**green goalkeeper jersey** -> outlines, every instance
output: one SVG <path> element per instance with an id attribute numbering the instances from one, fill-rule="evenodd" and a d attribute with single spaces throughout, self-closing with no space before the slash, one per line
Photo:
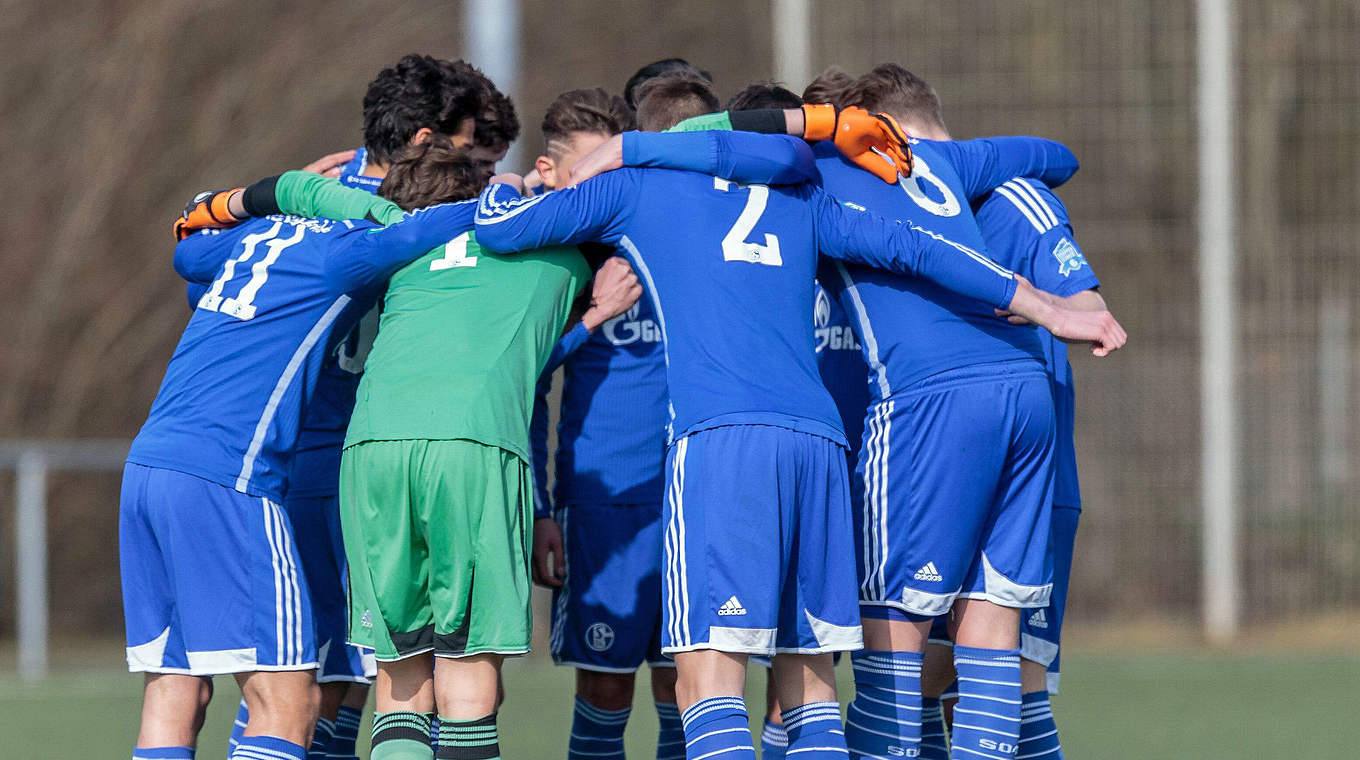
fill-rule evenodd
<path id="1" fill-rule="evenodd" d="M 467 224 L 448 241 L 397 271 L 388 282 L 376 339 L 368 356 L 345 442 L 346 447 L 367 441 L 465 439 L 503 448 L 529 463 L 529 427 L 536 381 L 568 318 L 573 301 L 591 277 L 590 269 L 576 247 L 554 247 L 503 256 L 479 247 L 473 234 L 476 200 L 465 202 Z M 286 213 L 336 219 L 371 219 L 380 223 L 421 224 L 428 216 L 406 215 L 392 202 L 314 175 L 291 171 L 280 178 L 275 193 L 279 208 Z"/>

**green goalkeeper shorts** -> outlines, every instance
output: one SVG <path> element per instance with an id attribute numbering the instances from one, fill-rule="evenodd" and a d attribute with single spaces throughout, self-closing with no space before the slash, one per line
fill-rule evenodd
<path id="1" fill-rule="evenodd" d="M 531 474 L 525 463 L 509 451 L 467 440 L 406 440 L 365 442 L 347 448 L 343 454 L 340 483 L 341 516 L 349 576 L 349 643 L 374 649 L 379 661 L 391 661 L 431 651 L 440 656 L 462 656 L 482 653 L 521 654 L 529 651 L 531 626 L 529 569 Z"/>

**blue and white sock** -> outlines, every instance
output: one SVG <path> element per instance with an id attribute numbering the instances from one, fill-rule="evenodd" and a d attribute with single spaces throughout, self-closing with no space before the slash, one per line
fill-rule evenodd
<path id="1" fill-rule="evenodd" d="M 307 752 L 305 748 L 301 746 L 276 737 L 268 736 L 242 736 L 228 760 L 305 760 Z"/>
<path id="2" fill-rule="evenodd" d="M 749 718 L 744 701 L 739 697 L 727 696 L 703 699 L 693 704 L 683 713 L 682 722 L 686 739 L 686 757 L 690 760 L 701 758 L 708 760 L 755 760 L 756 755 L 751 739 Z"/>
<path id="3" fill-rule="evenodd" d="M 234 750 L 245 730 L 249 717 L 249 712 L 246 700 L 242 696 L 229 739 L 228 756 Z"/>
<path id="4" fill-rule="evenodd" d="M 341 706 L 337 715 L 333 734 L 327 748 L 327 760 L 358 760 L 356 754 L 356 745 L 362 717 L 362 711 L 353 707 Z"/>
<path id="5" fill-rule="evenodd" d="M 133 760 L 193 760 L 195 755 L 195 748 L 186 746 L 170 746 L 166 747 L 145 748 L 139 747 L 134 748 L 132 756 Z"/>
<path id="6" fill-rule="evenodd" d="M 922 722 L 919 760 L 949 760 L 949 751 L 946 727 L 940 698 L 922 696 Z"/>
<path id="7" fill-rule="evenodd" d="M 440 733 L 440 720 L 437 715 L 431 717 L 430 727 L 431 747 L 436 749 L 438 746 L 438 741 Z"/>
<path id="8" fill-rule="evenodd" d="M 1055 722 L 1052 714 L 1049 693 L 1045 690 L 1024 694 L 1022 698 L 1020 734 L 1017 755 L 1038 760 L 1063 760 L 1063 755 Z"/>
<path id="9" fill-rule="evenodd" d="M 801 760 L 825 760 L 847 758 L 848 754 L 839 703 L 832 701 L 808 703 L 782 712 L 781 716 L 788 739 L 786 755 L 796 755 Z"/>
<path id="10" fill-rule="evenodd" d="M 980 757 L 995 760 L 1013 760 L 1019 739 L 1021 715 L 1021 675 L 1018 649 L 1002 650 L 959 646 L 955 645 L 954 658 L 959 684 L 959 699 L 955 708 L 951 746 L 954 758 L 961 760 Z"/>
<path id="11" fill-rule="evenodd" d="M 307 751 L 307 760 L 327 760 L 328 754 L 328 746 L 334 734 L 335 725 L 333 721 L 323 718 L 319 718 L 315 726 L 311 743 Z"/>
<path id="12" fill-rule="evenodd" d="M 919 652 L 894 652 L 879 650 L 865 650 L 851 654 L 856 694 L 848 709 L 846 725 L 846 738 L 851 757 L 917 757 L 922 732 L 920 684 L 923 654 Z"/>
<path id="13" fill-rule="evenodd" d="M 624 760 L 624 734 L 631 709 L 607 710 L 596 707 L 577 696 L 575 700 L 574 714 L 568 746 L 568 760 Z"/>
<path id="14" fill-rule="evenodd" d="M 767 717 L 764 722 L 761 735 L 761 751 L 760 756 L 762 760 L 783 760 L 788 747 L 788 735 L 783 725 L 772 721 Z"/>
<path id="15" fill-rule="evenodd" d="M 659 726 L 657 743 L 656 760 L 684 760 L 685 754 L 685 741 L 683 728 L 678 707 L 675 703 L 655 702 Z"/>

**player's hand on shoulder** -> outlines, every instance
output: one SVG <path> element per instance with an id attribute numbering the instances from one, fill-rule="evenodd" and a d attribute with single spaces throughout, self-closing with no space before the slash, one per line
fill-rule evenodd
<path id="1" fill-rule="evenodd" d="M 570 179 L 571 185 L 576 185 L 605 172 L 623 168 L 623 140 L 622 135 L 614 135 L 577 161 L 571 168 Z"/>
<path id="2" fill-rule="evenodd" d="M 614 256 L 605 261 L 595 275 L 590 307 L 582 317 L 582 321 L 591 332 L 606 321 L 626 312 L 636 304 L 642 294 L 642 288 L 636 274 L 626 259 L 618 256 Z"/>
<path id="3" fill-rule="evenodd" d="M 566 579 L 562 531 L 557 522 L 549 517 L 541 517 L 535 520 L 533 530 L 532 575 L 534 582 L 541 586 L 552 588 L 562 587 Z"/>
<path id="4" fill-rule="evenodd" d="M 804 105 L 805 137 L 810 140 L 832 140 L 841 153 L 858 165 L 889 184 L 897 182 L 899 176 L 908 177 L 912 174 L 913 159 L 907 134 L 892 116 L 868 111 L 858 105 L 838 109 L 828 104 Z"/>
<path id="5" fill-rule="evenodd" d="M 229 211 L 229 201 L 235 193 L 243 192 L 243 187 L 229 190 L 204 191 L 197 194 L 189 201 L 173 224 L 173 231 L 177 241 L 183 240 L 194 232 L 205 229 L 220 229 L 232 227 L 241 221 Z"/>
<path id="6" fill-rule="evenodd" d="M 353 159 L 356 154 L 355 150 L 351 149 L 326 155 L 302 167 L 301 171 L 319 174 L 329 178 L 338 178 L 344 165 Z"/>

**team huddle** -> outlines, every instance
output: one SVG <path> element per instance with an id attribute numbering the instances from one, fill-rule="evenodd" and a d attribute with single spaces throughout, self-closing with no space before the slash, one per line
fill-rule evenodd
<path id="1" fill-rule="evenodd" d="M 353 759 L 360 719 L 372 692 L 374 760 L 499 759 L 500 664 L 530 650 L 532 582 L 552 588 L 550 648 L 555 663 L 577 669 L 577 696 L 565 753 L 573 760 L 622 758 L 637 669 L 647 663 L 659 722 L 657 760 L 756 757 L 744 695 L 750 658 L 770 669 L 761 758 L 1062 758 L 1048 695 L 1058 687 L 1059 639 L 1080 502 L 1073 442 L 1073 387 L 1064 341 L 1086 343 L 1102 357 L 1125 343 L 1054 190 L 1079 168 L 1061 143 L 1025 136 L 953 141 L 934 89 L 902 67 L 886 63 L 857 78 L 830 68 L 798 95 L 773 83 L 752 84 L 721 105 L 708 73 L 678 58 L 643 66 L 617 96 L 597 87 L 560 93 L 541 121 L 545 151 L 525 177 L 494 171 L 521 129 L 513 103 L 472 65 L 411 54 L 379 74 L 363 97 L 364 146 L 237 189 L 199 194 L 176 221 L 175 271 L 185 279 L 191 316 L 125 468 L 120 508 L 120 547 L 129 670 L 146 674 L 136 759 L 193 759 L 215 675 L 234 674 L 243 696 L 228 752 L 232 760 Z M 843 716 L 833 667 L 849 651 L 855 692 Z M 549 463 L 550 399 L 560 401 L 555 460 Z"/>

